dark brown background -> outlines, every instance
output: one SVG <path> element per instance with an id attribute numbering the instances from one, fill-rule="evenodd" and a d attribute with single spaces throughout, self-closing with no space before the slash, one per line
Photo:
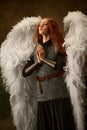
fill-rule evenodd
<path id="1" fill-rule="evenodd" d="M 22 19 L 24 18 L 22 17 L 36 16 L 41 15 L 39 16 L 45 17 L 50 16 L 56 18 L 57 21 L 60 26 L 60 27 L 63 32 L 63 17 L 67 15 L 68 11 L 74 11 L 78 10 L 84 12 L 82 13 L 87 14 L 87 0 L 0 0 L 0 45 L 3 42 L 7 34 L 16 23 Z M 15 129 L 12 124 L 12 120 L 10 110 L 9 99 L 9 95 L 5 92 L 3 87 L 2 86 L 2 81 L 0 77 L 0 130 L 11 130 Z"/>

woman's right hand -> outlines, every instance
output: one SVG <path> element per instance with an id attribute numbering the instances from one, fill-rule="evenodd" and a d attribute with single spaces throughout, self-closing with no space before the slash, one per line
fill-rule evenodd
<path id="1" fill-rule="evenodd" d="M 44 49 L 42 45 L 40 44 L 37 45 L 36 54 L 37 58 L 39 63 L 41 63 L 43 58 L 44 58 L 46 54 Z"/>

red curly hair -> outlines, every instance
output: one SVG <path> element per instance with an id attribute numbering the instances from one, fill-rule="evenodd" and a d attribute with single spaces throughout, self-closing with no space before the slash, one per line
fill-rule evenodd
<path id="1" fill-rule="evenodd" d="M 48 24 L 47 22 L 49 31 L 50 39 L 55 46 L 58 50 L 59 51 L 65 54 L 65 51 L 63 47 L 62 46 L 62 45 L 64 41 L 63 37 L 59 29 L 58 25 L 54 19 L 52 18 L 44 18 L 42 19 L 47 19 L 48 20 Z M 38 43 L 42 43 L 43 42 L 43 38 L 39 33 L 39 26 L 38 24 L 36 34 L 36 38 Z"/>

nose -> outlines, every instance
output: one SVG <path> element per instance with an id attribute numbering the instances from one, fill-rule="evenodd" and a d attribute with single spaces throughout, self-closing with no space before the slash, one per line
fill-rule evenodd
<path id="1" fill-rule="evenodd" d="M 41 28 L 44 26 L 42 25 L 38 26 Z"/>

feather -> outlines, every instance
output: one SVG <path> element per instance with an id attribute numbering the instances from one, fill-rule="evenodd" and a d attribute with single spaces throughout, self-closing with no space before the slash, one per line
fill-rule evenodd
<path id="1" fill-rule="evenodd" d="M 2 43 L 0 51 L 0 58 L 1 72 L 3 80 L 3 81 L 6 85 L 6 91 L 8 91 L 10 95 L 10 101 L 13 118 L 14 125 L 16 126 L 17 130 L 37 130 L 35 129 L 36 115 L 36 82 L 35 77 L 33 74 L 29 77 L 28 78 L 24 78 L 22 75 L 22 71 L 24 66 L 26 63 L 26 62 L 35 49 L 36 43 L 33 37 L 34 37 L 36 30 L 37 25 L 41 18 L 40 16 L 36 17 L 29 17 L 25 18 L 15 25 L 12 29 L 8 34 L 5 41 Z M 34 81 L 35 79 L 35 82 L 31 82 Z M 32 79 L 33 77 L 33 81 Z"/>
<path id="2" fill-rule="evenodd" d="M 65 42 L 64 42 L 63 46 L 65 46 L 66 51 L 67 55 L 67 59 L 65 69 L 65 81 L 67 85 L 67 87 L 69 91 L 73 108 L 74 115 L 77 128 L 77 130 L 84 130 L 84 122 L 85 108 L 84 110 L 85 102 L 85 97 L 86 87 L 84 81 L 85 70 L 84 70 L 87 54 L 87 16 L 82 13 L 83 12 L 77 11 L 72 11 L 74 12 L 69 12 L 64 18 L 64 23 L 65 39 L 64 37 Z"/>

